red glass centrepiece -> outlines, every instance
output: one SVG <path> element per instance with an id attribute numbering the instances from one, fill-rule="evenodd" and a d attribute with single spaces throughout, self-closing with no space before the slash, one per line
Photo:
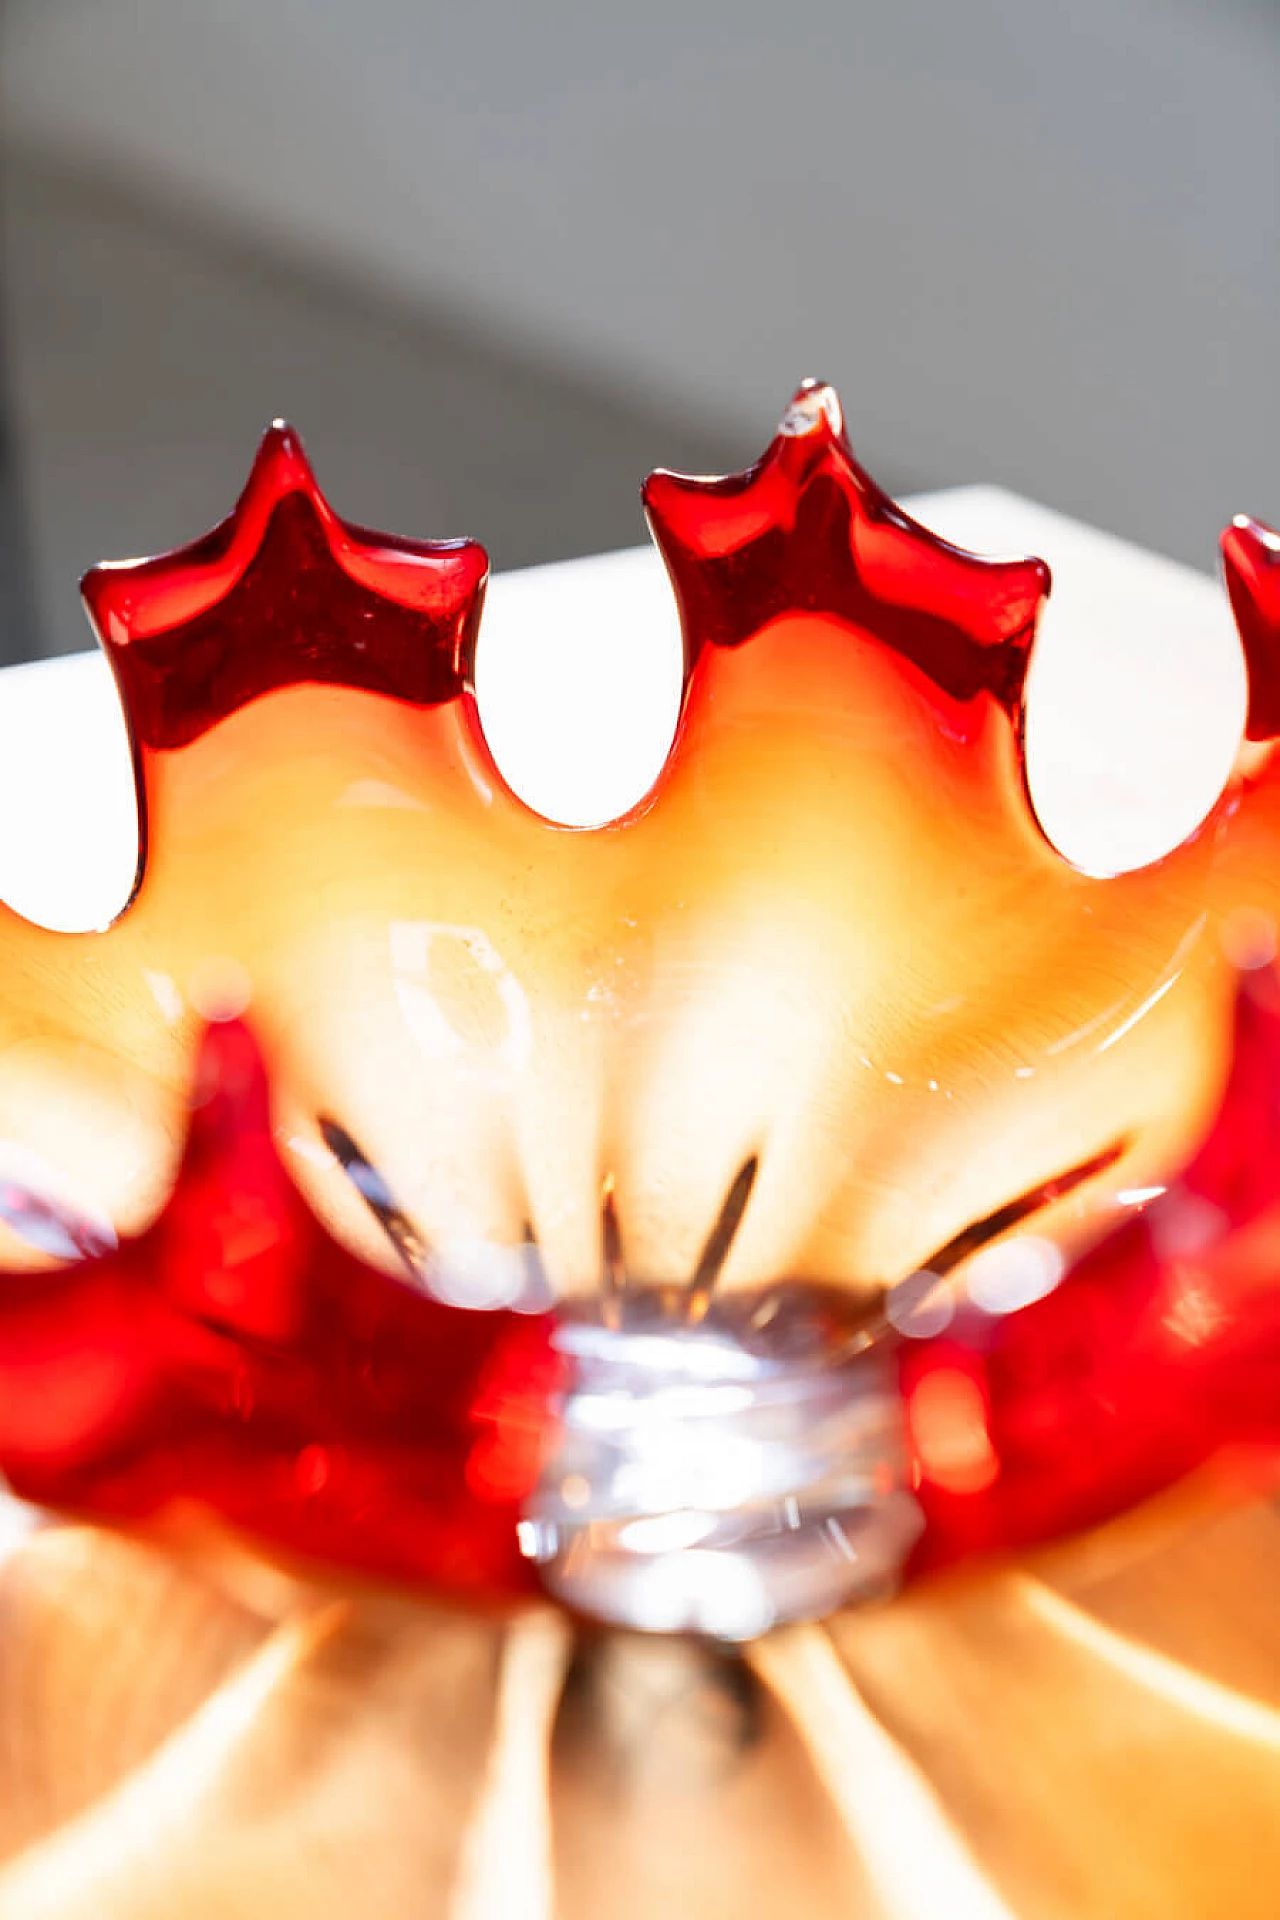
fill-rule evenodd
<path id="1" fill-rule="evenodd" d="M 1280 1396 L 1279 1026 L 1268 975 L 1251 976 L 1238 1002 L 1220 931 L 1235 912 L 1274 908 L 1280 789 L 1269 761 L 1232 782 L 1204 824 L 1157 867 L 1100 881 L 1067 866 L 1036 827 L 1020 755 L 1026 669 L 1048 568 L 960 553 L 894 507 L 854 461 L 831 390 L 806 385 L 757 466 L 719 481 L 652 475 L 645 502 L 681 608 L 688 666 L 681 729 L 648 800 L 599 832 L 563 833 L 519 806 L 487 753 L 470 686 L 487 562 L 474 543 L 410 544 L 346 525 L 327 506 L 289 430 L 271 430 L 233 516 L 179 554 L 90 573 L 84 593 L 116 674 L 143 776 L 144 875 L 130 909 L 83 948 L 3 916 L 0 1067 L 24 1074 L 6 1112 L 55 1111 L 91 1076 L 145 1145 L 165 1136 L 198 1039 L 192 976 L 206 959 L 230 959 L 251 985 L 254 1029 L 219 1023 L 204 1038 L 187 1148 L 168 1204 L 114 1251 L 53 1272 L 0 1274 L 0 1471 L 31 1501 L 146 1529 L 196 1509 L 274 1553 L 417 1586 L 504 1594 L 528 1585 L 515 1532 L 566 1386 L 549 1319 L 450 1307 L 350 1250 L 385 1251 L 331 1141 L 351 1126 L 429 1251 L 433 1205 L 464 1240 L 518 1248 L 535 1235 L 566 1294 L 653 1283 L 682 1304 L 726 1191 L 752 1169 L 709 1287 L 834 1289 L 852 1315 L 979 1224 L 1020 1220 L 1017 1196 L 1038 1193 L 1072 1268 L 1049 1298 L 1001 1318 L 964 1311 L 944 1338 L 903 1345 L 902 1390 L 927 1528 L 916 1567 L 1072 1530 L 1121 1510 L 1232 1444 L 1275 1443 Z M 1223 537 L 1227 577 L 1250 668 L 1250 739 L 1274 738 L 1280 542 L 1254 522 Z M 112 1217 L 149 1219 L 163 1181 L 155 1166 Z M 277 1158 L 268 1111 L 268 1072 L 302 1190 Z M 9 1225 L 39 1197 L 9 1196 Z"/>

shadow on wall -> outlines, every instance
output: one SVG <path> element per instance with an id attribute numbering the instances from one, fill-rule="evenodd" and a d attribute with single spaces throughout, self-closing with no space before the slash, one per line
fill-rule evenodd
<path id="1" fill-rule="evenodd" d="M 32 642 L 17 571 L 3 616 L 8 660 L 90 644 L 75 588 L 80 572 L 95 561 L 162 549 L 194 537 L 230 509 L 245 478 L 258 437 L 273 416 L 284 414 L 301 430 L 326 492 L 346 518 L 418 537 L 478 536 L 500 569 L 636 543 L 644 539 L 639 482 L 653 465 L 730 466 L 755 455 L 762 435 L 734 447 L 724 429 L 680 417 L 675 407 L 646 409 L 487 345 L 402 303 L 359 296 L 338 280 L 291 268 L 205 224 L 186 222 L 47 162 L 13 155 L 3 174 L 11 386 L 23 468 L 39 617 Z M 24 558 L 9 518 L 14 562 Z"/>

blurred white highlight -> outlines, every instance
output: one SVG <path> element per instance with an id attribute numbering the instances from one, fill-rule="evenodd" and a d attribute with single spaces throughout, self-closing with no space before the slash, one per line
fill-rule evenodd
<path id="1" fill-rule="evenodd" d="M 1063 1253 L 1054 1243 L 1040 1237 L 1027 1235 L 998 1242 L 974 1255 L 967 1265 L 965 1279 L 971 1301 L 988 1314 L 1001 1315 L 1019 1310 L 1050 1293 L 1064 1275 L 1066 1263 Z"/>

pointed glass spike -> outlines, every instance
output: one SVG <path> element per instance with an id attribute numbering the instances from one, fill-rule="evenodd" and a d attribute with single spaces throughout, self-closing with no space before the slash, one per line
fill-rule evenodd
<path id="1" fill-rule="evenodd" d="M 915 522 L 885 495 L 853 457 L 835 389 L 808 381 L 794 394 L 773 442 L 756 465 L 739 474 L 706 480 L 657 471 L 644 486 L 645 506 L 680 604 L 690 671 L 706 645 L 737 647 L 774 620 L 791 615 L 824 616 L 896 652 L 958 703 L 987 693 L 1012 714 L 1019 706 L 1037 616 L 1051 584 L 1048 569 L 1040 559 L 990 560 L 956 549 Z"/>
<path id="2" fill-rule="evenodd" d="M 1222 534 L 1221 547 L 1225 579 L 1246 659 L 1249 688 L 1247 738 L 1256 742 L 1280 737 L 1280 533 L 1246 516 L 1238 516 Z"/>
<path id="3" fill-rule="evenodd" d="M 455 698 L 470 681 L 488 563 L 482 548 L 470 541 L 414 542 L 371 533 L 339 520 L 320 493 L 296 433 L 279 421 L 265 435 L 241 499 L 227 520 L 193 544 L 157 558 L 96 566 L 81 582 L 87 609 L 112 665 L 134 740 L 150 750 L 181 747 L 248 702 L 279 688 L 315 682 L 356 687 L 428 707 Z"/>

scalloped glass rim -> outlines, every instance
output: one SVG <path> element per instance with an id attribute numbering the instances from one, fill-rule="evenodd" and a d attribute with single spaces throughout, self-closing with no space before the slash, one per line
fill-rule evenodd
<path id="1" fill-rule="evenodd" d="M 1043 548 L 1055 575 L 1028 672 L 1025 730 L 1028 784 L 1037 816 L 1052 845 L 1084 873 L 1104 878 L 1160 859 L 1194 831 L 1218 799 L 1239 750 L 1247 697 L 1241 649 L 1224 595 L 1208 577 L 996 488 L 974 485 L 916 497 L 906 502 L 923 521 L 971 551 Z M 476 671 L 476 702 L 495 762 L 516 795 L 550 822 L 576 827 L 607 825 L 644 797 L 661 772 L 677 723 L 683 681 L 678 617 L 658 555 L 648 546 L 493 576 L 481 622 Z M 133 770 L 116 690 L 100 652 L 8 668 L 0 680 L 0 818 L 24 821 L 24 832 L 0 835 L 0 898 L 36 924 L 71 933 L 101 929 L 124 908 L 137 870 L 137 820 Z M 1119 677 L 1121 698 L 1100 697 Z"/>

